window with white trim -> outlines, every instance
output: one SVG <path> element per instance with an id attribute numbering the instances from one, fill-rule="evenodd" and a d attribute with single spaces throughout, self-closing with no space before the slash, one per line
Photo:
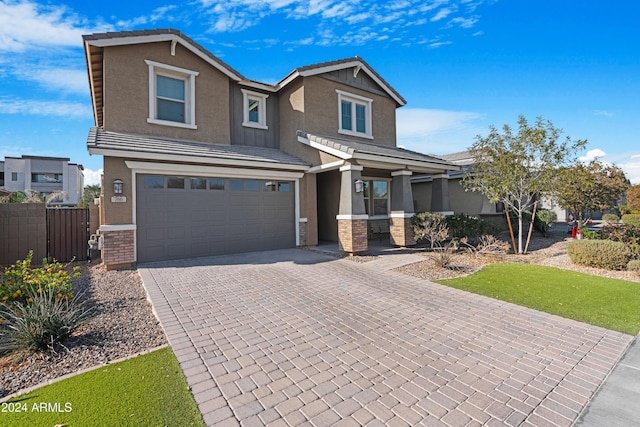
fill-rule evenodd
<path id="1" fill-rule="evenodd" d="M 339 128 L 337 133 L 373 139 L 372 132 L 372 104 L 373 100 L 359 95 L 352 94 L 336 89 L 338 96 Z"/>
<path id="2" fill-rule="evenodd" d="M 268 129 L 266 122 L 266 101 L 269 95 L 251 91 L 245 89 L 241 89 L 243 96 L 243 126 L 261 129 Z"/>
<path id="3" fill-rule="evenodd" d="M 195 116 L 195 77 L 200 73 L 181 68 L 148 60 L 144 61 L 149 67 L 149 112 L 148 123 L 163 125 L 196 129 Z"/>

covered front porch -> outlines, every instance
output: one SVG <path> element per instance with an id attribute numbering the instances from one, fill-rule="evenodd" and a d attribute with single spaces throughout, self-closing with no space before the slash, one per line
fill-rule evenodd
<path id="1" fill-rule="evenodd" d="M 458 167 L 439 158 L 399 148 L 336 138 L 329 139 L 299 132 L 298 141 L 331 156 L 324 156 L 325 161 L 320 165 L 315 166 L 308 172 L 315 175 L 317 203 L 317 237 L 320 242 L 337 242 L 339 250 L 353 254 L 366 252 L 371 238 L 378 242 L 385 238 L 391 246 L 404 247 L 415 244 L 410 219 L 415 212 L 415 204 L 410 179 L 414 173 L 438 175 L 446 174 L 448 170 L 458 170 Z M 449 205 L 448 192 L 433 192 L 438 199 L 431 205 L 445 208 Z"/>

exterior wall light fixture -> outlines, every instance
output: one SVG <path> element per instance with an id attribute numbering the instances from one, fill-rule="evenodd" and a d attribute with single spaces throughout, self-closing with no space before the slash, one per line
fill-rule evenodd
<path id="1" fill-rule="evenodd" d="M 123 192 L 123 181 L 120 179 L 115 179 L 113 182 L 113 188 L 114 194 L 122 194 Z"/>
<path id="2" fill-rule="evenodd" d="M 364 190 L 364 182 L 360 179 L 358 179 L 354 181 L 355 191 L 357 193 L 362 193 Z"/>

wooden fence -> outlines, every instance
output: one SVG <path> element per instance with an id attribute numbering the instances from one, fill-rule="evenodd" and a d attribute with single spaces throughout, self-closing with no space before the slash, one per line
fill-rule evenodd
<path id="1" fill-rule="evenodd" d="M 87 259 L 87 250 L 89 235 L 89 209 L 71 208 L 48 208 L 42 203 L 25 203 L 21 204 L 5 203 L 0 203 L 0 265 L 9 265 L 26 257 L 29 251 L 33 251 L 33 265 L 39 265 L 44 258 L 53 259 L 63 262 L 68 262 L 74 259 L 80 261 Z"/>

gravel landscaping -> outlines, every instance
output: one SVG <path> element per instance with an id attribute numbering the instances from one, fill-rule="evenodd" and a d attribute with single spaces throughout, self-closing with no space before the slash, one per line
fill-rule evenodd
<path id="1" fill-rule="evenodd" d="M 83 297 L 93 309 L 90 321 L 61 347 L 46 353 L 38 353 L 25 356 L 13 356 L 0 359 L 0 397 L 5 396 L 67 374 L 140 353 L 167 343 L 165 335 L 151 308 L 137 270 L 131 269 L 107 271 L 102 264 L 77 263 L 81 267 L 82 277 L 74 281 L 74 293 L 84 292 Z"/>

